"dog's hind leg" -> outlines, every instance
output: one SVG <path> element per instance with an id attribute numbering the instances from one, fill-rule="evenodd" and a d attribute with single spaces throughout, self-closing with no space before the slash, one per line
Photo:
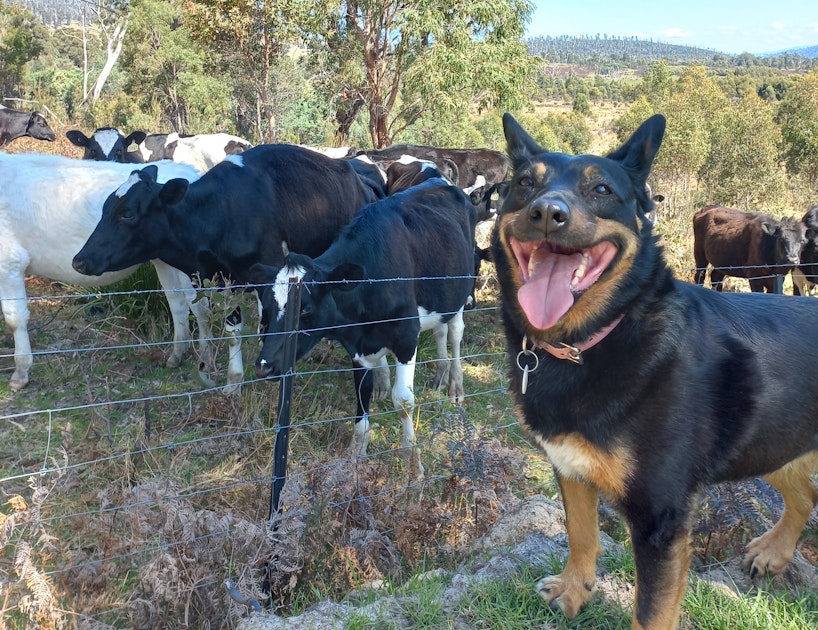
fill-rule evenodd
<path id="1" fill-rule="evenodd" d="M 580 609 L 591 597 L 596 579 L 596 561 L 602 550 L 599 538 L 599 528 L 597 511 L 598 499 L 597 491 L 581 482 L 557 476 L 559 483 L 565 508 L 569 547 L 569 556 L 565 568 L 560 575 L 544 577 L 537 585 L 538 592 L 553 607 L 561 609 L 567 617 L 572 618 L 576 616 Z"/>
<path id="2" fill-rule="evenodd" d="M 818 501 L 818 491 L 810 477 L 810 473 L 818 468 L 818 451 L 811 451 L 763 478 L 781 492 L 784 502 L 784 512 L 773 528 L 750 542 L 743 563 L 744 568 L 750 572 L 752 578 L 781 572 L 792 557 L 798 539 L 805 527 L 811 513 Z"/>
<path id="3" fill-rule="evenodd" d="M 632 539 L 636 564 L 636 593 L 632 629 L 637 630 L 674 630 L 678 625 L 682 601 L 685 593 L 690 562 L 690 528 L 684 525 L 669 540 L 652 529 L 645 531 L 632 530 Z"/>

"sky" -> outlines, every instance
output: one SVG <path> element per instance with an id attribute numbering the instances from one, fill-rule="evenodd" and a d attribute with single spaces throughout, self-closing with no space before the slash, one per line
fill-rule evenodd
<path id="1" fill-rule="evenodd" d="M 818 45 L 818 0 L 683 0 L 670 3 L 641 0 L 533 0 L 536 7 L 525 36 L 605 35 L 621 37 L 636 36 L 640 39 L 700 47 L 730 54 L 748 52 L 756 55 L 798 47 Z"/>

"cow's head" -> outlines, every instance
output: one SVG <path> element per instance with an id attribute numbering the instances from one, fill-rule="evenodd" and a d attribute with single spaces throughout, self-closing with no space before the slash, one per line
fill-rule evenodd
<path id="1" fill-rule="evenodd" d="M 69 130 L 66 134 L 67 139 L 73 144 L 84 149 L 83 159 L 102 161 L 111 161 L 123 163 L 143 163 L 143 158 L 138 150 L 128 151 L 131 145 L 138 145 L 144 141 L 146 137 L 145 132 L 138 131 L 126 136 L 116 128 L 108 127 L 97 128 L 89 137 L 79 130 Z"/>
<path id="2" fill-rule="evenodd" d="M 292 253 L 287 256 L 283 267 L 275 267 L 257 263 L 250 268 L 250 282 L 256 286 L 262 308 L 261 329 L 263 336 L 262 347 L 256 363 L 256 371 L 259 377 L 278 376 L 289 370 L 289 358 L 285 357 L 284 350 L 289 330 L 288 322 L 295 318 L 295 328 L 298 332 L 295 360 L 302 357 L 324 337 L 332 337 L 332 330 L 349 321 L 349 315 L 339 301 L 358 285 L 364 274 L 360 265 L 342 264 L 331 269 L 323 268 L 319 262 L 307 256 Z M 292 285 L 301 286 L 298 314 L 287 313 L 289 289 Z"/>
<path id="3" fill-rule="evenodd" d="M 100 275 L 105 272 L 121 270 L 160 257 L 160 249 L 171 232 L 167 218 L 168 208 L 177 204 L 184 198 L 189 186 L 188 180 L 179 178 L 172 179 L 163 184 L 157 183 L 158 169 L 154 164 L 133 172 L 128 180 L 107 198 L 103 206 L 102 216 L 95 229 L 81 250 L 74 258 L 72 264 L 75 270 L 85 275 Z"/>
<path id="4" fill-rule="evenodd" d="M 774 240 L 775 246 L 775 261 L 776 265 L 790 266 L 799 264 L 802 249 L 807 241 L 807 228 L 805 224 L 794 217 L 786 217 L 780 220 L 766 220 L 762 222 L 761 230 Z"/>
<path id="5" fill-rule="evenodd" d="M 32 112 L 29 117 L 24 134 L 36 139 L 48 141 L 54 141 L 56 138 L 56 134 L 50 127 L 42 114 L 38 112 Z"/>

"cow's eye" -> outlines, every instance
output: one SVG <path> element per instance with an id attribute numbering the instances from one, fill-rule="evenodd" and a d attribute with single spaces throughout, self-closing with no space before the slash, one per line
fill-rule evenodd
<path id="1" fill-rule="evenodd" d="M 301 316 L 302 318 L 311 316 L 314 310 L 312 305 L 303 305 L 301 309 Z"/>
<path id="2" fill-rule="evenodd" d="M 610 187 L 606 184 L 598 184 L 593 188 L 594 193 L 601 195 L 610 195 L 612 191 L 611 191 Z"/>
<path id="3" fill-rule="evenodd" d="M 122 223 L 131 224 L 135 222 L 136 218 L 135 214 L 130 211 L 125 211 L 119 215 L 119 221 Z"/>
<path id="4" fill-rule="evenodd" d="M 519 181 L 519 185 L 523 187 L 530 187 L 534 185 L 534 182 L 532 178 L 528 176 L 522 176 Z"/>

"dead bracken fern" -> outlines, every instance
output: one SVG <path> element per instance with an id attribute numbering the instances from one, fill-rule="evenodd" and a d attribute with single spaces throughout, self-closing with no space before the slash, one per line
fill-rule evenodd
<path id="1" fill-rule="evenodd" d="M 43 630 L 51 630 L 63 627 L 66 621 L 58 602 L 58 596 L 51 579 L 42 569 L 43 565 L 53 562 L 54 543 L 56 539 L 46 529 L 42 516 L 45 502 L 63 475 L 62 469 L 56 466 L 45 473 L 33 476 L 29 480 L 31 495 L 29 502 L 19 494 L 14 495 L 5 503 L 12 509 L 10 514 L 0 514 L 0 547 L 14 549 L 13 571 L 17 579 L 13 579 L 7 568 L 0 568 L 0 575 L 4 575 L 4 585 L 0 590 L 6 605 L 3 611 L 3 619 L 10 611 L 15 609 L 37 627 Z M 5 622 L 0 619 L 0 628 L 5 627 Z"/>

